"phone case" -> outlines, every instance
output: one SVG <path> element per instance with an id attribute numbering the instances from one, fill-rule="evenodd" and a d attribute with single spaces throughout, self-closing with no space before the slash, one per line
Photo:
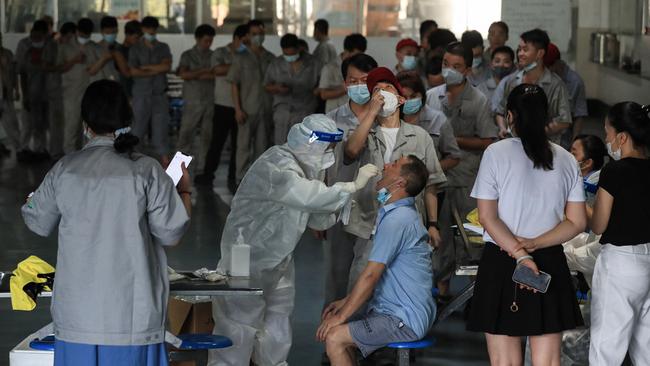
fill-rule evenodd
<path id="1" fill-rule="evenodd" d="M 514 282 L 534 289 L 541 293 L 546 293 L 550 284 L 551 278 L 549 274 L 542 271 L 537 276 L 529 267 L 522 265 L 517 265 L 513 274 L 512 279 Z"/>

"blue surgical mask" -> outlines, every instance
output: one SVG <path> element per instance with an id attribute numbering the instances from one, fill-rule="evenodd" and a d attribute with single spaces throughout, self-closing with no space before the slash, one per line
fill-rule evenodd
<path id="1" fill-rule="evenodd" d="M 39 41 L 41 42 L 32 42 L 31 46 L 34 48 L 35 48 L 39 49 L 44 47 L 45 42 L 43 41 Z"/>
<path id="2" fill-rule="evenodd" d="M 144 33 L 143 36 L 147 41 L 152 42 L 156 40 L 156 34 L 154 34 Z"/>
<path id="3" fill-rule="evenodd" d="M 378 191 L 377 196 L 377 201 L 382 205 L 383 205 L 392 197 L 392 193 L 389 192 L 387 188 L 382 188 Z"/>
<path id="4" fill-rule="evenodd" d="M 283 54 L 283 58 L 289 63 L 291 63 L 295 62 L 300 58 L 300 54 L 291 55 L 287 55 Z"/>
<path id="5" fill-rule="evenodd" d="M 463 74 L 456 70 L 452 68 L 447 67 L 442 69 L 442 75 L 447 85 L 458 85 L 462 83 L 464 81 L 465 77 Z"/>
<path id="6" fill-rule="evenodd" d="M 102 36 L 104 41 L 110 44 L 115 43 L 117 36 L 116 34 L 103 34 Z"/>
<path id="7" fill-rule="evenodd" d="M 385 187 L 380 189 L 377 194 L 377 199 L 380 204 L 383 205 L 392 197 L 392 193 L 388 190 L 388 188 L 393 186 L 399 182 L 396 181 Z"/>
<path id="8" fill-rule="evenodd" d="M 89 38 L 79 37 L 78 35 L 77 39 L 78 43 L 82 45 L 85 45 L 89 40 Z"/>
<path id="9" fill-rule="evenodd" d="M 422 98 L 417 97 L 419 98 L 415 98 L 406 100 L 403 106 L 403 110 L 402 110 L 405 115 L 413 115 L 419 112 L 422 107 Z"/>
<path id="10" fill-rule="evenodd" d="M 478 68 L 483 62 L 483 58 L 481 57 L 474 57 L 472 63 L 472 68 Z"/>
<path id="11" fill-rule="evenodd" d="M 251 43 L 257 46 L 261 46 L 263 43 L 265 39 L 264 35 L 262 34 L 258 34 L 260 35 L 255 35 L 251 37 Z"/>
<path id="12" fill-rule="evenodd" d="M 243 43 L 242 42 L 236 50 L 237 53 L 244 53 L 247 49 L 246 45 Z"/>
<path id="13" fill-rule="evenodd" d="M 532 62 L 532 63 L 526 66 L 522 69 L 524 73 L 524 74 L 529 72 L 536 68 L 538 64 L 536 63 L 538 62 Z"/>
<path id="14" fill-rule="evenodd" d="M 362 105 L 366 104 L 370 99 L 371 95 L 366 84 L 355 84 L 347 87 L 347 93 L 349 97 L 353 102 L 357 104 Z"/>
<path id="15" fill-rule="evenodd" d="M 405 70 L 414 70 L 417 66 L 417 60 L 415 56 L 413 56 L 407 55 L 406 57 L 405 55 L 401 64 L 402 68 Z"/>
<path id="16" fill-rule="evenodd" d="M 492 68 L 492 74 L 496 77 L 500 79 L 501 79 L 508 75 L 512 72 L 512 67 L 508 67 L 498 66 Z"/>

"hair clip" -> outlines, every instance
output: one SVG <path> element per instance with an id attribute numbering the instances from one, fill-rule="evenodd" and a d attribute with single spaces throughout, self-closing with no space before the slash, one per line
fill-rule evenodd
<path id="1" fill-rule="evenodd" d="M 131 127 L 127 127 L 129 126 L 123 128 L 115 130 L 114 134 L 116 138 L 121 135 L 124 134 L 128 133 L 131 131 Z"/>

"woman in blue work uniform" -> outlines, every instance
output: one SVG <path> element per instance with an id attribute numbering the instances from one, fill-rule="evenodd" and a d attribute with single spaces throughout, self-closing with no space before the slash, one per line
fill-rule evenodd
<path id="1" fill-rule="evenodd" d="M 81 105 L 85 136 L 90 140 L 81 151 L 67 155 L 57 162 L 22 209 L 24 220 L 28 227 L 38 235 L 48 236 L 57 226 L 59 231 L 56 275 L 51 309 L 56 340 L 54 365 L 106 365 L 139 366 L 168 365 L 164 342 L 166 305 L 169 291 L 164 246 L 177 244 L 188 226 L 191 203 L 189 195 L 190 181 L 186 168 L 178 190 L 156 160 L 132 152 L 139 139 L 129 133 L 132 115 L 128 100 L 120 84 L 114 81 L 102 80 L 91 84 L 84 94 Z"/>

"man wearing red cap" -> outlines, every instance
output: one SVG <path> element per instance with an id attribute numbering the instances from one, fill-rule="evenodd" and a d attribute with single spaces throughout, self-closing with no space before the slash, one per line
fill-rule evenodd
<path id="1" fill-rule="evenodd" d="M 550 70 L 560 77 L 564 82 L 568 91 L 572 117 L 573 119 L 573 124 L 562 137 L 562 146 L 568 148 L 575 137 L 581 133 L 584 118 L 588 116 L 588 112 L 586 100 L 585 83 L 578 73 L 569 67 L 561 58 L 561 53 L 555 44 L 550 43 L 547 49 L 547 53 L 544 57 L 544 65 Z"/>
<path id="2" fill-rule="evenodd" d="M 417 58 L 419 50 L 419 47 L 416 41 L 410 38 L 400 40 L 397 44 L 396 49 L 396 56 L 398 63 L 393 71 L 395 75 L 400 72 L 411 71 L 416 71 L 418 62 Z"/>
<path id="3" fill-rule="evenodd" d="M 504 116 L 506 112 L 506 102 L 511 91 L 517 86 L 523 83 L 539 85 L 545 91 L 548 101 L 548 113 L 550 120 L 546 127 L 547 134 L 552 142 L 560 144 L 562 133 L 572 125 L 571 109 L 567 90 L 561 78 L 545 67 L 543 62 L 550 41 L 547 33 L 540 29 L 534 29 L 521 34 L 517 52 L 519 72 L 511 75 L 503 80 L 495 92 L 492 103 L 499 127 L 505 126 Z M 499 91 L 503 85 L 503 92 Z"/>
<path id="4" fill-rule="evenodd" d="M 344 144 L 345 163 L 373 164 L 380 167 L 393 162 L 404 156 L 413 155 L 420 157 L 427 167 L 429 176 L 424 195 L 420 195 L 416 202 L 419 212 L 426 217 L 426 221 L 432 245 L 437 247 L 441 241 L 438 228 L 436 187 L 447 181 L 439 163 L 433 141 L 428 133 L 421 127 L 402 122 L 400 118 L 400 106 L 405 102 L 399 82 L 391 71 L 383 66 L 368 72 L 367 86 L 372 95 L 367 113 L 362 117 L 360 123 Z M 370 185 L 365 189 L 358 192 L 354 198 L 357 204 L 352 206 L 349 222 L 344 228 L 345 231 L 359 238 L 368 240 L 365 247 L 355 247 L 355 255 L 350 271 L 349 284 L 353 286 L 367 262 L 372 245 L 371 237 L 375 228 L 375 221 L 380 204 L 374 186 Z M 389 195 L 392 187 L 387 187 Z"/>

